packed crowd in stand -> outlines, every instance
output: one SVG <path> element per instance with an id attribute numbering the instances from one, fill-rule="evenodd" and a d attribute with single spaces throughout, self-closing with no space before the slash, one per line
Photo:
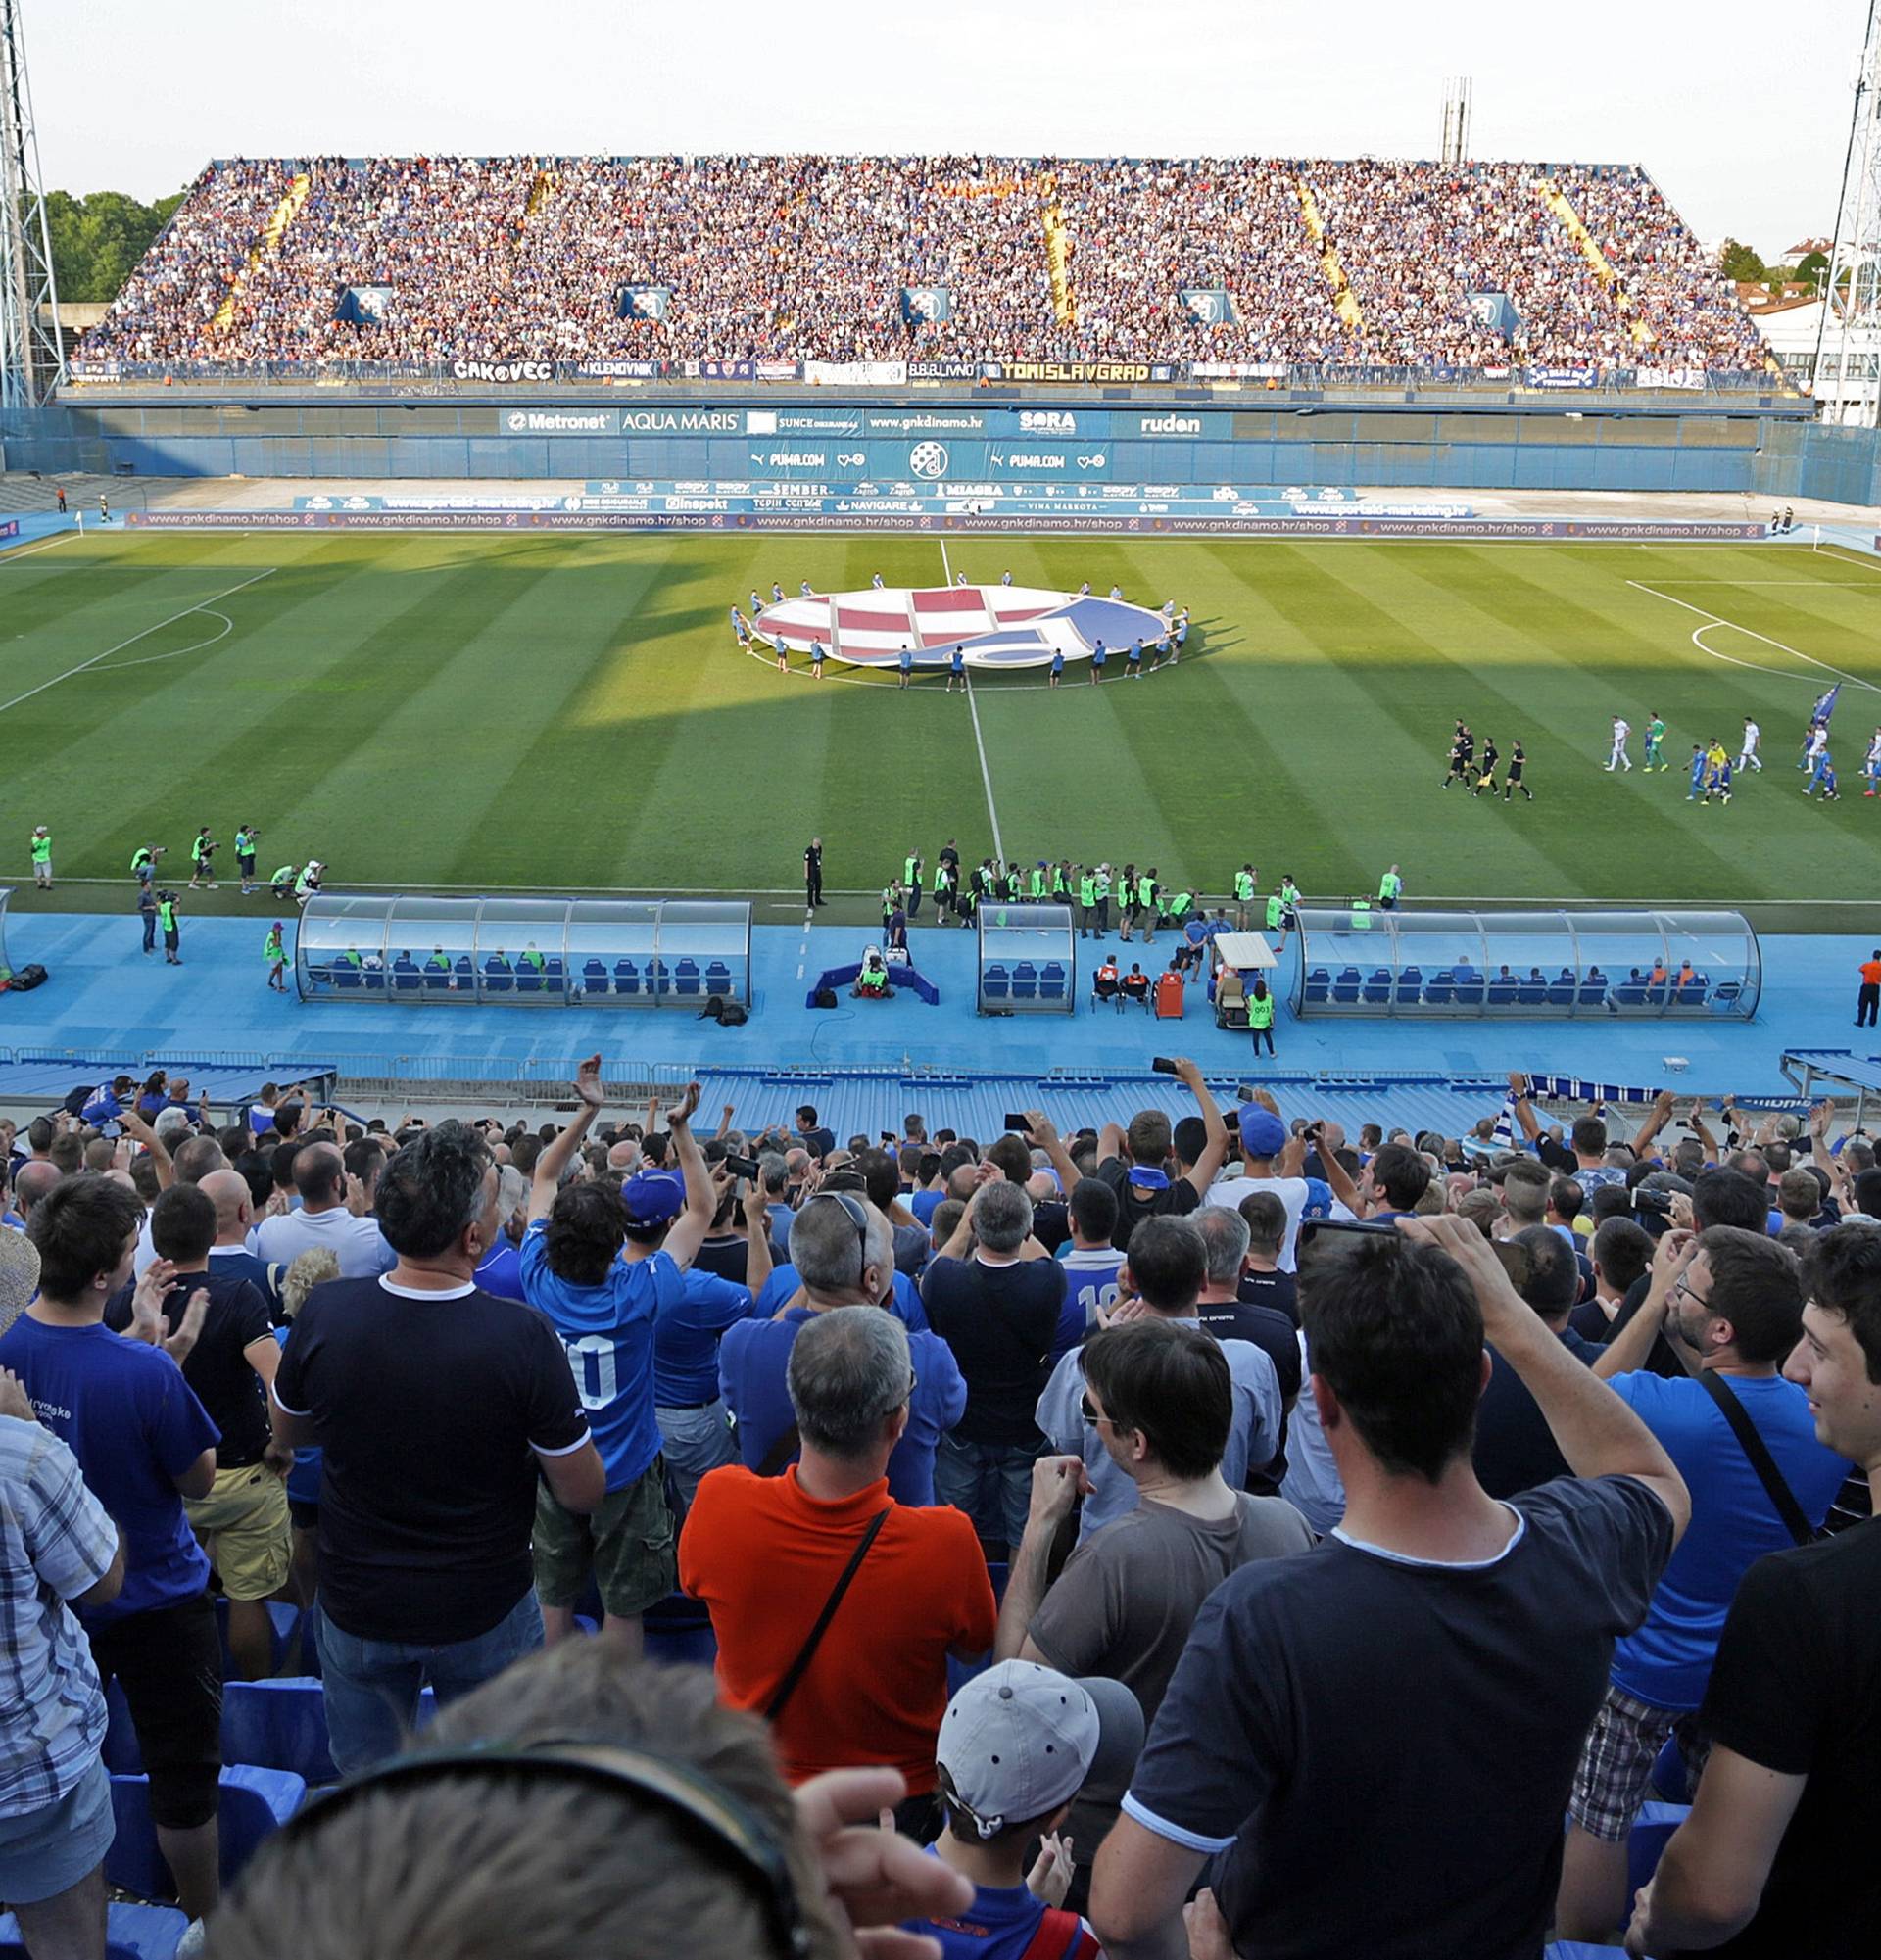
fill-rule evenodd
<path id="1" fill-rule="evenodd" d="M 685 159 L 334 159 L 212 165 L 80 352 L 80 359 L 228 363 L 645 359 L 760 360 L 1114 359 L 1471 368 L 1527 362 L 1750 371 L 1765 365 L 1760 338 L 1732 289 L 1644 171 L 1517 164 L 1231 159 L 1054 162 L 954 157 L 850 159 L 801 156 Z M 339 317 L 353 287 L 390 289 L 374 320 Z M 1506 294 L 1519 322 L 1512 337 L 1471 304 L 1475 294 Z M 622 316 L 626 287 L 664 289 L 665 313 Z M 1232 315 L 1204 324 L 1182 293 L 1228 293 Z M 941 317 L 904 311 L 904 288 L 947 291 Z M 1048 240 L 1062 237 L 1069 318 L 1053 286 Z"/>
<path id="2" fill-rule="evenodd" d="M 0 1139 L 0 1546 L 8 1694 L 0 1710 L 0 1887 L 36 1960 L 100 1960 L 114 1800 L 102 1764 L 108 1679 L 121 1687 L 190 1945 L 219 1956 L 391 1954 L 758 1956 L 1536 1955 L 1549 1929 L 1648 1953 L 1865 1955 L 1881 1899 L 1869 1844 L 1881 1719 L 1881 1535 L 1862 1477 L 1881 1473 L 1881 1167 L 1826 1103 L 1804 1120 L 1654 1103 L 1628 1127 L 1537 1112 L 1525 1077 L 1464 1138 L 1283 1117 L 1262 1089 L 1223 1111 L 1191 1062 L 1173 1064 L 1194 1104 L 1062 1136 L 1043 1110 L 987 1140 L 925 1124 L 838 1139 L 809 1106 L 696 1135 L 697 1092 L 609 1117 L 597 1056 L 578 1071 L 568 1122 L 360 1121 L 274 1083 L 222 1125 L 182 1078 L 117 1076 Z M 224 1687 L 271 1672 L 269 1601 L 300 1606 L 342 1794 L 293 1816 L 220 1897 L 217 1808 Z M 1634 1899 L 1626 1862 L 1639 1806 L 1669 1777 L 1696 1801 Z M 689 1621 L 715 1655 L 715 1678 L 652 1659 Z M 413 1741 L 424 1688 L 441 1712 Z"/>

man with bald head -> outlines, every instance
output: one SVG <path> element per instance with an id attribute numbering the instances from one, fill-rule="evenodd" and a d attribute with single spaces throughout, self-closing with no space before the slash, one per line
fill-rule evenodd
<path id="1" fill-rule="evenodd" d="M 35 1158 L 21 1166 L 13 1177 L 14 1209 L 23 1221 L 29 1219 L 33 1206 L 61 1181 L 62 1172 L 47 1159 Z"/>
<path id="2" fill-rule="evenodd" d="M 372 1278 L 393 1268 L 397 1259 L 372 1217 L 355 1217 L 348 1206 L 347 1174 L 341 1150 L 330 1141 L 303 1144 L 293 1159 L 293 1183 L 302 1202 L 299 1210 L 263 1219 L 250 1234 L 249 1250 L 265 1263 L 285 1269 L 300 1253 L 320 1246 L 335 1252 L 343 1279 Z"/>
<path id="3" fill-rule="evenodd" d="M 210 1269 L 219 1276 L 246 1279 L 260 1290 L 273 1316 L 278 1317 L 280 1268 L 272 1267 L 248 1250 L 248 1238 L 255 1224 L 252 1193 L 245 1177 L 229 1168 L 215 1169 L 200 1179 L 200 1187 L 215 1205 L 217 1235 L 209 1250 Z"/>
<path id="4" fill-rule="evenodd" d="M 174 1183 L 199 1184 L 211 1172 L 227 1169 L 227 1159 L 215 1137 L 190 1135 L 169 1154 L 163 1147 L 168 1140 L 161 1119 L 156 1126 L 157 1146 L 150 1149 L 150 1157 L 155 1161 L 159 1182 L 166 1187 Z M 134 1275 L 139 1279 L 158 1256 L 153 1241 L 150 1218 L 147 1210 L 134 1257 Z M 142 1135 L 132 1127 L 132 1134 Z"/>

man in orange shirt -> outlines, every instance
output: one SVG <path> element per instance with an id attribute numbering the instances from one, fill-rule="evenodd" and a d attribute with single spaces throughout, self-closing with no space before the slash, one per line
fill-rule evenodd
<path id="1" fill-rule="evenodd" d="M 680 1586 L 707 1604 L 718 1645 L 717 1676 L 724 1700 L 766 1717 L 787 1776 L 795 1785 L 829 1768 L 882 1763 L 901 1770 L 911 1795 L 896 1813 L 899 1826 L 925 1841 L 934 1835 L 935 1745 L 948 1697 L 947 1657 L 973 1658 L 990 1649 L 997 1620 L 993 1593 L 972 1521 L 957 1509 L 905 1507 L 889 1497 L 886 1464 L 906 1424 L 914 1380 L 905 1329 L 878 1307 L 829 1309 L 802 1327 L 791 1351 L 787 1383 L 801 1441 L 801 1458 L 780 1477 L 762 1478 L 741 1465 L 722 1466 L 703 1477 L 684 1527 L 679 1554 Z"/>
<path id="2" fill-rule="evenodd" d="M 1876 948 L 1871 958 L 1859 966 L 1860 983 L 1857 996 L 1857 1012 L 1856 1026 L 1874 1027 L 1881 1016 L 1881 948 Z"/>

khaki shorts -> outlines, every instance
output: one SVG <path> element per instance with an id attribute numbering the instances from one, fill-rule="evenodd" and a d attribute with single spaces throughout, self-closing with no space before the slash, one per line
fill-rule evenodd
<path id="1" fill-rule="evenodd" d="M 539 1490 L 532 1548 L 538 1598 L 546 1608 L 572 1608 L 578 1601 L 592 1571 L 606 1614 L 620 1619 L 637 1615 L 670 1595 L 676 1583 L 676 1529 L 665 1496 L 665 1463 L 662 1456 L 633 1484 L 607 1494 L 601 1507 L 589 1516 L 566 1510 L 544 1485 Z"/>
<path id="2" fill-rule="evenodd" d="M 263 1463 L 217 1470 L 211 1493 L 203 1499 L 185 1501 L 185 1512 L 192 1529 L 205 1545 L 227 1598 L 241 1602 L 271 1598 L 287 1581 L 292 1555 L 291 1527 L 284 1480 Z"/>

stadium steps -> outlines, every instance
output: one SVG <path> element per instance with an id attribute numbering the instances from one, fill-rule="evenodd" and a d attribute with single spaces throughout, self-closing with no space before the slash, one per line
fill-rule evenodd
<path id="1" fill-rule="evenodd" d="M 1348 327 L 1358 332 L 1363 326 L 1362 310 L 1327 233 L 1309 180 L 1303 174 L 1294 180 L 1306 228 L 1319 252 L 1322 268 L 1332 291 L 1335 311 Z"/>
<path id="2" fill-rule="evenodd" d="M 1535 179 L 1536 193 L 1545 207 L 1568 233 L 1604 288 L 1613 295 L 1616 310 L 1625 314 L 1632 304 L 1616 271 L 1606 258 L 1572 203 L 1554 178 L 1542 177 Z M 1642 320 L 1632 319 L 1627 329 L 1635 345 L 1643 349 L 1652 346 L 1654 335 Z"/>
<path id="3" fill-rule="evenodd" d="M 277 249 L 288 228 L 306 202 L 311 190 L 311 176 L 303 171 L 294 177 L 288 191 L 274 209 L 250 250 L 246 262 L 233 278 L 212 320 L 212 330 L 218 334 L 225 334 L 233 322 L 236 306 L 243 288 L 263 260 Z"/>
<path id="4" fill-rule="evenodd" d="M 1076 310 L 1070 270 L 1075 245 L 1058 197 L 1055 176 L 1045 176 L 1041 182 L 1046 201 L 1042 213 L 1047 266 L 1056 316 L 1062 326 L 1075 327 Z"/>

